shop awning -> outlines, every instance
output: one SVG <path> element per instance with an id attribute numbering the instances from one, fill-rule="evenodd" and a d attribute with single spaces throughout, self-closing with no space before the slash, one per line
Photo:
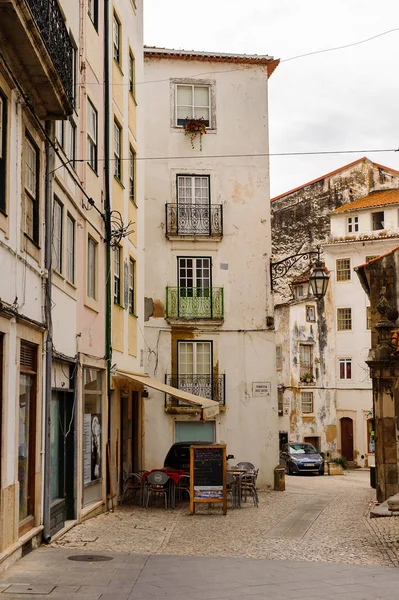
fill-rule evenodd
<path id="1" fill-rule="evenodd" d="M 211 418 L 215 416 L 219 413 L 219 403 L 215 401 L 199 396 L 190 393 L 165 384 L 146 375 L 142 374 L 137 374 L 118 370 L 112 375 L 120 378 L 129 379 L 144 386 L 163 392 L 201 409 L 203 418 Z"/>

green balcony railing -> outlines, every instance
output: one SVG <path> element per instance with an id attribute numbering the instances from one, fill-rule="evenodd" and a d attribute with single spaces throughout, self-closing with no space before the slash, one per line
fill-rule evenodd
<path id="1" fill-rule="evenodd" d="M 170 318 L 195 319 L 223 319 L 224 315 L 224 299 L 223 288 L 194 288 L 172 287 L 167 287 L 166 294 L 166 316 Z"/>

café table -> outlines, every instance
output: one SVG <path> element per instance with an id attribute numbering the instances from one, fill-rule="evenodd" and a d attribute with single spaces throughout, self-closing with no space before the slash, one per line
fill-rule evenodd
<path id="1" fill-rule="evenodd" d="M 240 467 L 229 466 L 226 472 L 232 475 L 234 483 L 234 488 L 233 493 L 236 505 L 241 508 L 241 476 L 245 474 L 249 471 L 247 469 L 239 468 Z"/>

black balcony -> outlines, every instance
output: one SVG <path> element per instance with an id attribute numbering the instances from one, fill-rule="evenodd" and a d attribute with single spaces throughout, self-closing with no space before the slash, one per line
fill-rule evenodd
<path id="1" fill-rule="evenodd" d="M 2 51 L 10 68 L 39 117 L 45 119 L 55 119 L 64 118 L 72 113 L 74 102 L 74 49 L 61 10 L 56 0 L 0 0 L 0 25 L 4 41 Z"/>
<path id="2" fill-rule="evenodd" d="M 223 235 L 223 214 L 222 205 L 196 204 L 186 204 L 178 203 L 176 204 L 166 204 L 166 235 L 171 236 L 189 236 L 220 237 Z"/>
<path id="3" fill-rule="evenodd" d="M 68 99 L 72 104 L 74 99 L 73 80 L 73 48 L 69 34 L 62 14 L 58 4 L 57 0 L 27 0 L 29 7 L 54 66 L 60 78 Z"/>
<path id="4" fill-rule="evenodd" d="M 166 384 L 197 396 L 213 400 L 223 406 L 225 405 L 225 375 L 213 376 L 214 375 L 192 374 L 190 375 L 165 375 L 165 382 Z M 192 405 L 186 403 L 180 399 L 166 393 L 165 398 L 165 408 L 178 407 L 192 408 Z"/>

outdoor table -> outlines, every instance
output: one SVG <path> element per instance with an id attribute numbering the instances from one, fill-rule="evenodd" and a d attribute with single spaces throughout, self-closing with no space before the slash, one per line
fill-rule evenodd
<path id="1" fill-rule="evenodd" d="M 238 508 L 239 507 L 241 507 L 241 476 L 244 474 L 248 473 L 248 471 L 249 470 L 232 466 L 228 468 L 226 472 L 231 474 L 235 483 L 236 491 L 235 489 L 236 494 L 235 495 Z"/>

